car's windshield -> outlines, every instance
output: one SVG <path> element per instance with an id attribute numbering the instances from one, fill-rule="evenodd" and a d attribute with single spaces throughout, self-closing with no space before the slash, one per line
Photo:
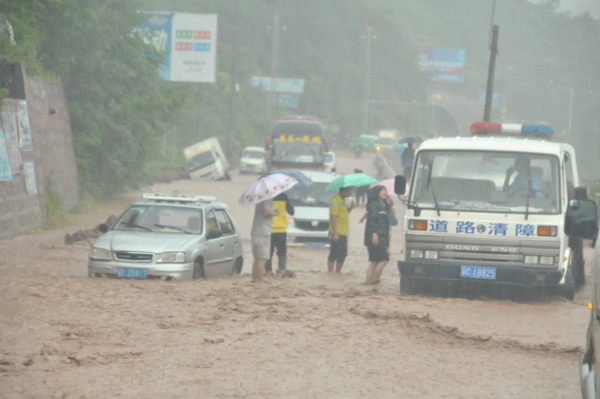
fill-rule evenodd
<path id="1" fill-rule="evenodd" d="M 416 173 L 410 200 L 413 207 L 434 209 L 436 205 L 440 209 L 521 213 L 556 213 L 560 211 L 558 178 L 559 170 L 557 157 L 548 155 L 514 153 L 508 152 L 474 151 L 421 151 L 416 161 Z"/>
<path id="2" fill-rule="evenodd" d="M 288 197 L 294 206 L 328 206 L 335 193 L 329 193 L 324 191 L 329 183 L 316 182 L 307 186 L 298 184 L 287 192 Z"/>
<path id="3" fill-rule="evenodd" d="M 244 150 L 242 154 L 242 158 L 259 159 L 264 158 L 264 153 L 263 151 L 253 150 Z"/>
<path id="4" fill-rule="evenodd" d="M 278 162 L 312 163 L 322 163 L 324 159 L 323 145 L 319 143 L 315 143 L 311 142 L 307 143 L 301 142 L 275 142 L 273 145 L 273 151 L 272 160 Z"/>
<path id="5" fill-rule="evenodd" d="M 187 233 L 202 234 L 202 213 L 200 209 L 162 205 L 153 205 L 134 205 L 125 212 L 116 223 L 114 229 L 117 230 L 129 230 L 183 234 Z"/>
<path id="6" fill-rule="evenodd" d="M 188 161 L 188 170 L 191 172 L 205 167 L 215 163 L 216 161 L 213 155 L 210 151 L 208 151 L 201 154 L 197 155 L 189 160 Z"/>

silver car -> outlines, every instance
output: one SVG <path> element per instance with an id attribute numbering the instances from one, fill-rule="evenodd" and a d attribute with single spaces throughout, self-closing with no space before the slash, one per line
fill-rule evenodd
<path id="1" fill-rule="evenodd" d="M 300 245 L 312 247 L 324 247 L 328 246 L 329 241 L 328 237 L 329 233 L 329 203 L 336 193 L 331 193 L 325 192 L 326 187 L 336 177 L 329 173 L 302 170 L 297 172 L 303 174 L 312 182 L 308 185 L 302 184 L 298 184 L 288 191 L 287 195 L 295 209 L 295 213 L 293 217 L 288 217 L 288 221 L 287 240 L 289 245 Z"/>
<path id="2" fill-rule="evenodd" d="M 173 197 L 151 194 L 143 194 L 143 201 L 131 205 L 117 220 L 112 226 L 101 225 L 101 230 L 105 233 L 97 239 L 90 251 L 88 265 L 89 277 L 113 277 L 127 279 L 149 279 L 180 280 L 213 277 L 241 272 L 243 264 L 243 254 L 242 237 L 227 205 L 216 201 L 215 197 Z"/>

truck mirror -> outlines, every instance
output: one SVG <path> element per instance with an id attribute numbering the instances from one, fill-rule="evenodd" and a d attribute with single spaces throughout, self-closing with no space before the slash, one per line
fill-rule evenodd
<path id="1" fill-rule="evenodd" d="M 593 241 L 597 238 L 598 232 L 597 207 L 595 202 L 585 199 L 574 199 L 569 202 L 566 213 L 564 228 L 565 234 L 571 237 L 584 239 L 588 239 Z"/>
<path id="2" fill-rule="evenodd" d="M 405 194 L 406 190 L 406 179 L 404 176 L 398 175 L 395 177 L 394 186 L 394 191 L 397 195 L 401 195 Z"/>
<path id="3" fill-rule="evenodd" d="M 579 187 L 576 187 L 574 190 L 574 198 L 577 199 L 588 199 L 588 197 L 587 188 L 583 186 Z"/>

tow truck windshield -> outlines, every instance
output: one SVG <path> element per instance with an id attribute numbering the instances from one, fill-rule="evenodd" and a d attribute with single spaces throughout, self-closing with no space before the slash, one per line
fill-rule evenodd
<path id="1" fill-rule="evenodd" d="M 559 189 L 558 179 L 559 169 L 557 157 L 548 155 L 502 152 L 478 151 L 421 151 L 415 163 L 416 173 L 409 203 L 410 208 L 462 211 L 536 214 L 554 214 L 560 212 Z"/>

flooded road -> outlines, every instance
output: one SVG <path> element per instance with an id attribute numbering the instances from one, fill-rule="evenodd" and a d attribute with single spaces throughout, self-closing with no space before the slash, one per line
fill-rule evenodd
<path id="1" fill-rule="evenodd" d="M 362 286 L 367 268 L 367 252 L 362 243 L 361 209 L 351 213 L 350 252 L 342 274 L 325 274 L 327 250 L 295 247 L 288 249 L 288 268 L 296 273 L 296 278 L 267 277 L 265 284 L 250 283 L 251 256 L 249 241 L 253 209 L 236 204 L 241 191 L 257 177 L 233 175 L 232 182 L 179 181 L 151 186 L 144 191 L 171 194 L 216 195 L 220 201 L 228 203 L 244 235 L 245 264 L 242 275 L 218 279 L 178 282 L 87 279 L 87 244 L 65 246 L 64 234 L 90 228 L 123 210 L 130 203 L 140 198 L 140 191 L 94 206 L 82 215 L 72 215 L 73 225 L 57 231 L 33 233 L 0 242 L 0 397 L 5 398 L 299 398 L 577 398 L 579 394 L 578 360 L 583 350 L 589 314 L 587 304 L 590 294 L 587 287 L 577 293 L 573 302 L 557 297 L 531 302 L 484 298 L 399 297 L 396 257 L 401 249 L 393 240 L 392 257 L 378 286 Z M 360 160 L 339 152 L 337 159 L 339 173 L 351 173 L 356 166 L 373 175 L 372 155 L 364 154 Z"/>

